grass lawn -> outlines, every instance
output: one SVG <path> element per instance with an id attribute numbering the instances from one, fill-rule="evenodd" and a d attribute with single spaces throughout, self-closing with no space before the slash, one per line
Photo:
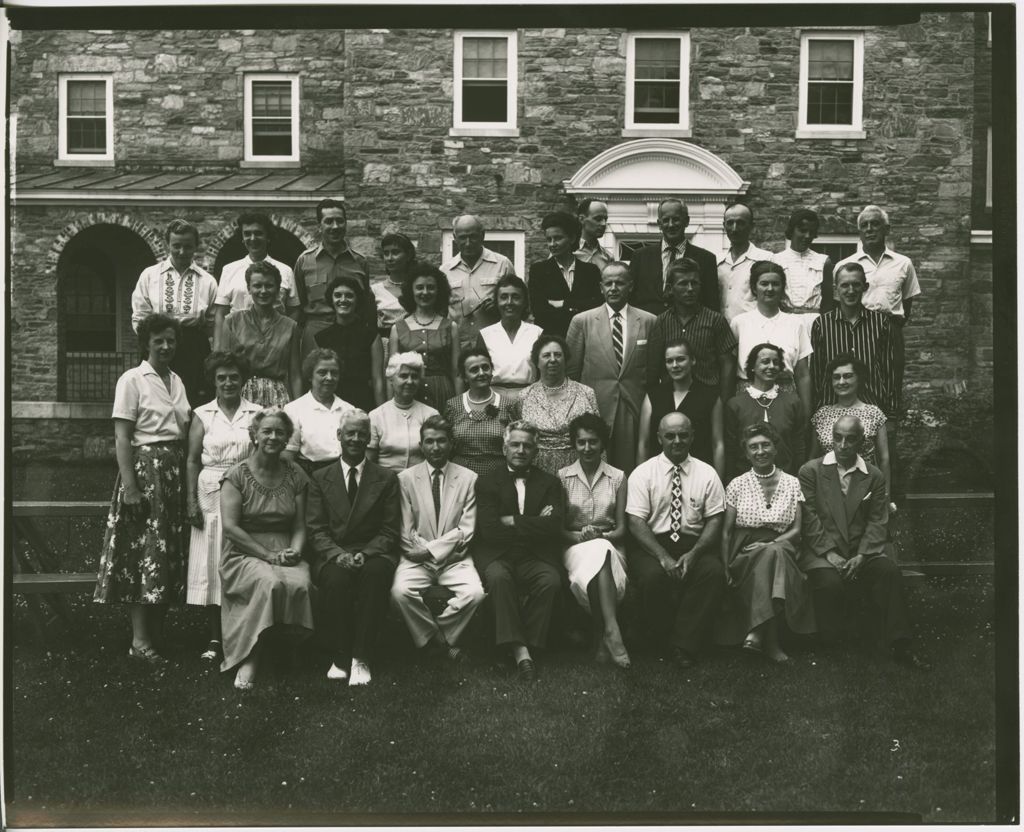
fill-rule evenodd
<path id="1" fill-rule="evenodd" d="M 200 612 L 175 609 L 169 619 L 171 671 L 157 676 L 127 664 L 128 627 L 120 610 L 94 606 L 83 596 L 72 601 L 76 633 L 44 647 L 32 637 L 22 600 L 11 610 L 7 807 L 11 825 L 58 824 L 382 822 L 402 813 L 444 813 L 453 822 L 594 822 L 589 813 L 622 813 L 619 819 L 693 823 L 726 813 L 768 813 L 730 818 L 740 822 L 806 813 L 904 813 L 928 822 L 983 822 L 995 819 L 995 707 L 993 599 L 991 580 L 933 580 L 910 595 L 910 611 L 933 672 L 906 672 L 856 644 L 833 652 L 796 651 L 790 667 L 772 667 L 731 652 L 720 652 L 687 674 L 641 651 L 629 673 L 592 665 L 581 650 L 556 650 L 542 657 L 540 682 L 525 688 L 499 670 L 481 645 L 463 679 L 415 656 L 397 621 L 384 636 L 392 658 L 379 662 L 370 688 L 351 690 L 326 681 L 319 657 L 300 649 L 291 672 L 267 669 L 256 692 L 242 696 L 231 687 L 231 676 L 203 669 L 197 657 L 205 640 Z"/>

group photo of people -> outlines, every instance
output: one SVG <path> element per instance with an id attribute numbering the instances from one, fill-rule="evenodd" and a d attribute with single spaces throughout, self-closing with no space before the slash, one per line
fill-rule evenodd
<path id="1" fill-rule="evenodd" d="M 888 526 L 895 508 L 893 438 L 903 414 L 904 334 L 921 289 L 911 260 L 887 246 L 891 218 L 876 204 L 859 211 L 857 253 L 835 263 L 812 248 L 821 221 L 814 211 L 798 207 L 788 217 L 785 248 L 774 252 L 752 244 L 756 216 L 747 204 L 729 205 L 722 220 L 729 248 L 713 253 L 687 240 L 688 210 L 682 199 L 664 199 L 656 212 L 661 239 L 621 261 L 603 247 L 609 209 L 596 199 L 537 219 L 549 255 L 518 276 L 511 260 L 487 247 L 484 223 L 471 213 L 457 216 L 450 227 L 457 255 L 435 265 L 399 230 L 379 238 L 383 280 L 346 241 L 346 203 L 326 198 L 315 207 L 321 241 L 289 265 L 271 258 L 275 225 L 265 213 L 242 212 L 236 223 L 248 256 L 224 266 L 219 281 L 194 262 L 201 240 L 196 225 L 179 218 L 166 227 L 167 259 L 142 271 L 132 297 L 132 321 L 143 359 L 117 381 L 112 411 L 118 472 L 99 561 L 94 601 L 126 607 L 132 634 L 126 657 L 146 667 L 166 668 L 164 619 L 171 604 L 203 608 L 209 635 L 200 659 L 232 675 L 241 692 L 258 686 L 265 653 L 311 639 L 327 679 L 354 687 L 371 684 L 388 615 L 400 616 L 416 649 L 462 669 L 478 660 L 464 645 L 466 628 L 477 618 L 509 674 L 526 683 L 539 678 L 551 636 L 570 628 L 595 662 L 629 670 L 632 650 L 652 650 L 684 671 L 731 647 L 771 666 L 790 662 L 791 644 L 842 645 L 852 629 L 851 603 L 866 603 L 871 627 L 857 632 L 906 668 L 927 670 L 907 616 L 902 575 Z"/>

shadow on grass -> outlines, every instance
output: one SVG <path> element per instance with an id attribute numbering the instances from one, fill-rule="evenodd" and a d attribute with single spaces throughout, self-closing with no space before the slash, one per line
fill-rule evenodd
<path id="1" fill-rule="evenodd" d="M 797 651 L 790 667 L 775 667 L 723 650 L 687 674 L 639 649 L 630 673 L 592 664 L 583 651 L 551 651 L 540 660 L 541 679 L 533 686 L 520 686 L 479 642 L 464 678 L 415 655 L 398 622 L 390 621 L 372 686 L 354 691 L 324 679 L 325 663 L 307 644 L 282 668 L 267 670 L 254 693 L 240 696 L 231 685 L 231 676 L 203 668 L 197 656 L 206 640 L 201 611 L 174 609 L 169 620 L 171 670 L 157 676 L 127 663 L 127 628 L 122 611 L 74 599 L 75 632 L 41 645 L 32 638 L 24 606 L 13 609 L 7 808 L 12 823 L 71 818 L 79 825 L 113 822 L 110 811 L 127 823 L 270 822 L 378 822 L 407 813 L 442 813 L 461 823 L 482 812 L 494 823 L 506 813 L 543 813 L 579 822 L 592 813 L 694 822 L 723 813 L 770 812 L 772 817 L 844 812 L 868 822 L 873 812 L 905 813 L 925 821 L 983 822 L 994 819 L 994 704 L 992 588 L 984 579 L 930 582 L 910 595 L 910 607 L 922 648 L 936 667 L 929 675 L 904 671 L 857 643 L 834 651 Z"/>

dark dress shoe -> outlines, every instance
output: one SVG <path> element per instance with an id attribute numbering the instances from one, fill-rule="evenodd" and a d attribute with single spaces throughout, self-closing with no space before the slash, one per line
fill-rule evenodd
<path id="1" fill-rule="evenodd" d="M 673 663 L 679 668 L 683 670 L 687 670 L 692 668 L 697 665 L 698 661 L 697 657 L 693 653 L 681 648 L 675 648 L 673 651 Z"/>
<path id="2" fill-rule="evenodd" d="M 537 679 L 535 663 L 530 659 L 523 659 L 517 663 L 517 679 L 522 682 L 531 683 Z"/>
<path id="3" fill-rule="evenodd" d="M 929 671 L 932 669 L 929 663 L 910 648 L 898 648 L 893 650 L 893 658 L 896 663 L 911 669 L 919 671 Z"/>

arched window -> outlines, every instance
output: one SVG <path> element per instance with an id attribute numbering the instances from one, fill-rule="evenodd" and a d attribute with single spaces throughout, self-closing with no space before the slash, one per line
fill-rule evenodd
<path id="1" fill-rule="evenodd" d="M 270 257 L 292 268 L 300 254 L 306 249 L 306 245 L 292 233 L 279 226 L 275 226 L 269 244 L 268 253 Z M 224 265 L 244 258 L 247 254 L 247 250 L 242 241 L 240 232 L 236 228 L 235 232 L 222 246 L 215 260 L 212 273 L 219 282 Z"/>

